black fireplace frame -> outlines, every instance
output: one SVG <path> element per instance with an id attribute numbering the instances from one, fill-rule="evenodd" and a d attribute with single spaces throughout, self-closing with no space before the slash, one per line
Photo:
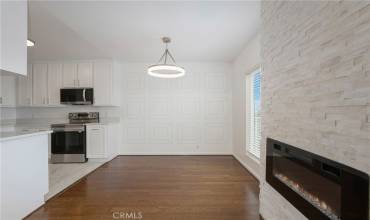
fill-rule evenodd
<path id="1" fill-rule="evenodd" d="M 328 220 L 329 218 L 313 205 L 276 177 L 273 173 L 273 152 L 278 153 L 303 166 L 325 177 L 338 183 L 341 187 L 341 193 L 342 197 L 341 202 L 341 212 L 340 214 L 341 220 L 369 220 L 369 175 L 363 172 L 331 160 L 309 152 L 267 137 L 266 168 L 266 181 L 304 215 L 309 219 L 320 220 Z"/>

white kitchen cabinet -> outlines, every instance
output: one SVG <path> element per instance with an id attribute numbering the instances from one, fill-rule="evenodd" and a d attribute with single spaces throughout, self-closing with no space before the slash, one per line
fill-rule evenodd
<path id="1" fill-rule="evenodd" d="M 114 63 L 110 61 L 98 61 L 94 62 L 93 71 L 93 76 L 94 82 L 93 86 L 94 90 L 94 106 L 119 106 L 120 101 L 119 99 L 121 78 L 120 77 L 120 70 L 119 65 Z"/>
<path id="2" fill-rule="evenodd" d="M 120 135 L 120 126 L 117 122 L 117 124 L 87 124 L 86 129 L 86 140 L 87 158 L 104 159 L 111 159 L 118 155 L 119 151 L 119 147 L 121 142 Z"/>
<path id="3" fill-rule="evenodd" d="M 122 131 L 120 123 L 111 123 L 106 125 L 106 134 L 107 136 L 106 141 L 107 147 L 107 157 L 109 158 L 113 158 L 119 155 L 121 143 Z"/>
<path id="4" fill-rule="evenodd" d="M 73 62 L 69 63 L 64 63 L 63 66 L 63 87 L 92 87 L 93 85 L 93 66 L 91 62 L 78 63 L 74 63 Z"/>
<path id="5" fill-rule="evenodd" d="M 62 86 L 63 80 L 62 67 L 63 67 L 61 63 L 34 63 L 32 66 L 32 106 L 60 106 L 60 89 Z M 23 94 L 24 87 L 24 83 L 20 83 L 18 86 L 18 91 L 21 91 Z M 22 94 L 21 97 L 25 97 Z M 24 105 L 23 103 L 19 105 Z M 23 101 L 27 103 L 29 102 Z M 27 99 L 23 98 L 21 99 Z"/>
<path id="6" fill-rule="evenodd" d="M 0 81 L 1 86 L 0 91 L 0 106 L 3 107 L 14 107 L 16 104 L 16 77 L 14 74 L 8 73 L 1 73 L 0 78 L 1 83 Z"/>
<path id="7" fill-rule="evenodd" d="M 109 60 L 93 61 L 70 61 L 41 62 L 33 63 L 32 68 L 32 76 L 29 78 L 34 82 L 31 84 L 32 92 L 27 92 L 27 79 L 19 80 L 19 87 L 18 92 L 20 90 L 19 105 L 24 106 L 30 105 L 31 98 L 27 97 L 32 93 L 32 105 L 39 106 L 60 106 L 60 89 L 66 87 L 70 88 L 83 87 L 92 87 L 94 90 L 94 106 L 120 106 L 120 98 L 121 78 L 120 65 Z"/>
<path id="8" fill-rule="evenodd" d="M 94 76 L 93 74 L 94 82 L 94 105 L 99 106 L 109 105 L 111 101 L 110 102 L 111 98 L 112 76 L 112 63 L 110 62 L 95 62 L 94 65 Z"/>
<path id="9" fill-rule="evenodd" d="M 38 106 L 46 106 L 47 104 L 47 100 L 48 96 L 47 91 L 47 85 L 48 79 L 47 81 L 48 69 L 48 65 L 44 63 L 36 63 L 32 65 L 33 69 L 33 85 L 33 95 L 32 102 L 33 100 L 33 105 Z"/>
<path id="10" fill-rule="evenodd" d="M 24 218 L 29 214 L 44 204 L 44 196 L 49 191 L 48 152 L 48 138 L 49 134 L 47 132 L 34 135 L 25 135 L 21 137 L 12 138 L 8 140 L 0 140 L 1 149 L 0 153 L 1 169 L 0 176 L 1 174 L 0 195 L 1 199 L 0 204 L 0 219 L 5 220 L 19 220 Z"/>
<path id="11" fill-rule="evenodd" d="M 17 103 L 18 106 L 31 106 L 32 104 L 32 65 L 28 65 L 28 71 L 27 76 L 18 76 L 17 83 L 18 92 Z"/>
<path id="12" fill-rule="evenodd" d="M 1 51 L 0 58 L 1 60 L 0 65 L 0 69 L 6 71 L 23 75 L 27 75 L 27 48 L 26 44 L 27 38 L 27 1 L 0 1 L 0 11 L 1 9 L 0 18 L 1 24 L 0 39 Z"/>
<path id="13" fill-rule="evenodd" d="M 62 87 L 63 79 L 62 64 L 60 63 L 50 63 L 48 64 L 47 85 L 47 94 L 48 92 L 47 104 L 51 106 L 56 106 L 60 105 L 60 88 Z"/>
<path id="14" fill-rule="evenodd" d="M 87 125 L 86 128 L 86 143 L 87 149 L 86 147 L 87 158 L 105 158 L 107 150 L 106 149 L 106 139 L 105 126 L 101 125 Z"/>
<path id="15" fill-rule="evenodd" d="M 64 63 L 63 66 L 63 87 L 77 87 L 77 64 L 75 63 Z"/>
<path id="16" fill-rule="evenodd" d="M 77 86 L 80 87 L 92 87 L 93 85 L 93 67 L 92 63 L 78 63 L 77 80 Z"/>
<path id="17" fill-rule="evenodd" d="M 63 66 L 63 87 L 92 87 L 93 85 L 93 69 L 92 71 L 93 66 L 91 62 L 78 63 L 74 63 L 73 62 L 69 63 L 64 63 Z"/>

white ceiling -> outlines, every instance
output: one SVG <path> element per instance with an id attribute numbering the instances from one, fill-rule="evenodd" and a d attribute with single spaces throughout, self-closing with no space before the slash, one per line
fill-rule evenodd
<path id="1" fill-rule="evenodd" d="M 259 26 L 260 8 L 260 1 L 191 1 L 159 1 L 155 2 L 129 1 L 31 1 L 30 8 L 31 29 L 30 34 L 31 38 L 36 41 L 36 47 L 29 49 L 30 57 L 33 60 L 114 58 L 130 62 L 156 62 L 162 53 L 164 46 L 160 40 L 161 36 L 170 36 L 173 42 L 168 46 L 177 61 L 231 61 L 239 54 L 250 38 L 254 36 Z"/>

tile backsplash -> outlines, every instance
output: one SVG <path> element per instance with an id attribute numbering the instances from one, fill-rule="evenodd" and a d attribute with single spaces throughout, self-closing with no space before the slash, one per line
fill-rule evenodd
<path id="1" fill-rule="evenodd" d="M 100 118 L 104 120 L 108 118 L 120 118 L 121 109 L 117 107 L 103 107 L 81 106 L 67 106 L 65 107 L 52 107 L 48 108 L 42 107 L 28 107 L 6 108 L 0 108 L 1 114 L 1 119 L 0 121 L 4 131 L 7 126 L 31 124 L 48 125 L 54 123 L 64 123 L 68 121 L 68 112 L 77 112 L 96 111 L 100 113 Z"/>

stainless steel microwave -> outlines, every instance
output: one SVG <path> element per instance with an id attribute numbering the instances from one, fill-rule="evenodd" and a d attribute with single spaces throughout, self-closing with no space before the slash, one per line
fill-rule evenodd
<path id="1" fill-rule="evenodd" d="M 93 95 L 93 88 L 64 88 L 60 89 L 60 104 L 77 105 L 92 105 L 94 100 Z"/>

